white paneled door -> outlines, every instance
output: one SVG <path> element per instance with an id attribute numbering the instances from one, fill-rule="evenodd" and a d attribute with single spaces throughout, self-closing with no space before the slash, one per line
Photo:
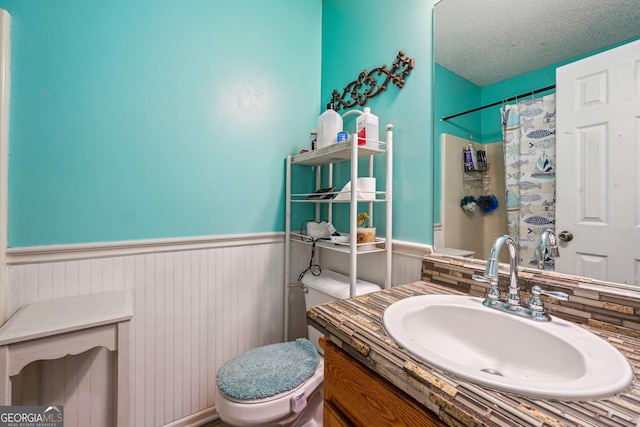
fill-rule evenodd
<path id="1" fill-rule="evenodd" d="M 557 192 L 556 233 L 568 232 L 560 247 L 560 258 L 556 258 L 556 270 L 640 287 L 640 176 L 638 172 L 640 163 L 640 40 L 638 40 L 567 65 L 557 69 Z"/>

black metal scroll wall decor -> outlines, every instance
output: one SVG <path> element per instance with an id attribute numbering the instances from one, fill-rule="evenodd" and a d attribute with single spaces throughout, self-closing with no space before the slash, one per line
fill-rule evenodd
<path id="1" fill-rule="evenodd" d="M 357 79 L 351 82 L 343 88 L 342 95 L 335 88 L 332 93 L 332 102 L 336 111 L 343 107 L 350 108 L 357 105 L 364 106 L 368 99 L 378 95 L 387 89 L 387 85 L 391 82 L 401 89 L 404 86 L 406 78 L 414 67 L 415 60 L 406 56 L 404 51 L 400 50 L 390 70 L 385 64 L 370 71 L 364 70 L 360 73 Z M 381 84 L 379 81 L 384 76 L 384 80 Z"/>

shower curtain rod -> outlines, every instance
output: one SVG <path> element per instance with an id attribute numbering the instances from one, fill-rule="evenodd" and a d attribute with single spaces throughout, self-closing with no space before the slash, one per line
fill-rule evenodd
<path id="1" fill-rule="evenodd" d="M 442 117 L 441 121 L 446 121 L 450 119 L 464 115 L 481 110 L 498 105 L 508 102 L 523 98 L 531 95 L 532 96 L 539 93 L 555 89 L 556 85 L 551 85 L 546 87 L 514 96 L 510 98 L 499 101 L 459 113 L 449 116 Z"/>

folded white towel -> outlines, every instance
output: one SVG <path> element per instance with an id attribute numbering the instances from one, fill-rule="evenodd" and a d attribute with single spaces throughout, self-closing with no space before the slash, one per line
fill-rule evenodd
<path id="1" fill-rule="evenodd" d="M 319 276 L 314 276 L 308 271 L 302 279 L 302 283 L 307 286 L 334 297 L 338 299 L 346 299 L 350 297 L 350 281 L 349 277 L 330 270 L 323 269 Z M 378 285 L 363 280 L 357 279 L 356 284 L 356 296 L 358 296 L 381 290 Z"/>

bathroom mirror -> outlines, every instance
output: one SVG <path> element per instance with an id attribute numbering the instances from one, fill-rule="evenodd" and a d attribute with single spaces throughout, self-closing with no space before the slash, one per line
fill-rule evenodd
<path id="1" fill-rule="evenodd" d="M 457 155 L 462 156 L 460 149 L 469 140 L 479 142 L 469 123 L 485 114 L 493 114 L 498 125 L 491 142 L 501 139 L 499 106 L 450 119 L 443 125 L 442 118 L 547 86 L 538 84 L 523 90 L 522 84 L 509 90 L 508 85 L 520 76 L 568 63 L 592 53 L 640 37 L 640 10 L 637 6 L 637 0 L 612 0 L 605 2 L 598 0 L 540 0 L 523 4 L 506 0 L 442 0 L 434 6 L 434 113 L 434 157 L 435 161 L 434 244 L 436 252 L 486 259 L 492 240 L 506 230 L 506 215 L 493 214 L 490 230 L 481 241 L 466 232 L 456 247 L 445 245 L 442 239 L 441 203 L 448 198 L 459 202 L 465 194 L 463 190 L 464 182 L 453 185 L 458 189 L 452 195 L 444 177 L 441 155 L 446 146 L 441 144 L 441 135 L 453 129 L 457 132 Z M 474 103 L 469 100 L 468 93 L 456 86 L 457 92 L 451 92 L 449 83 L 440 78 L 439 70 L 444 69 L 467 81 L 469 89 L 483 92 Z M 495 152 L 487 151 L 493 172 L 504 177 L 504 155 L 501 148 Z M 492 187 L 490 193 L 504 195 L 504 184 Z M 454 175 L 463 181 L 462 159 Z M 550 85 L 555 85 L 555 71 L 547 77 Z M 535 96 L 542 96 L 555 92 L 551 90 Z M 503 196 L 500 202 L 502 210 L 505 201 Z M 484 186 L 481 177 L 478 186 Z M 617 283 L 607 283 L 611 286 L 621 285 Z M 596 277 L 606 282 L 608 278 Z M 573 275 L 578 272 L 564 271 Z M 458 106 L 457 99 L 463 100 Z"/>

